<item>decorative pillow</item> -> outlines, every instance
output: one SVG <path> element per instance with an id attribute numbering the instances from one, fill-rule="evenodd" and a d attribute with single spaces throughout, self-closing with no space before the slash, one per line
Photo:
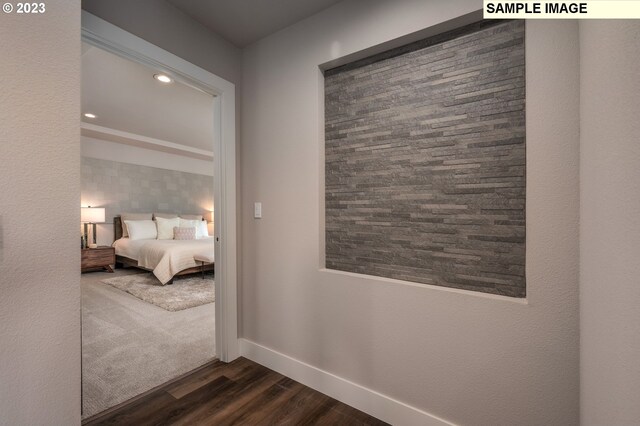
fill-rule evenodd
<path id="1" fill-rule="evenodd" d="M 131 221 L 144 220 L 152 220 L 152 213 L 121 213 L 122 233 L 122 237 L 128 237 L 129 235 L 126 223 L 127 220 Z"/>
<path id="2" fill-rule="evenodd" d="M 180 218 L 180 227 L 192 227 L 196 229 L 196 238 L 200 238 L 198 230 L 199 224 L 200 221 L 196 220 L 186 220 L 182 218 Z"/>
<path id="3" fill-rule="evenodd" d="M 152 220 L 126 220 L 125 223 L 127 228 L 129 232 L 129 237 L 131 240 L 150 239 L 157 239 L 157 230 L 155 222 Z"/>
<path id="4" fill-rule="evenodd" d="M 196 239 L 204 238 L 209 236 L 207 226 L 207 222 L 203 220 L 185 220 L 184 218 L 180 218 L 180 227 L 192 227 L 196 228 Z"/>
<path id="5" fill-rule="evenodd" d="M 181 213 L 180 218 L 187 220 L 196 220 L 200 221 L 204 218 L 203 217 L 202 215 L 190 215 L 182 214 Z"/>
<path id="6" fill-rule="evenodd" d="M 174 234 L 174 239 L 177 240 L 195 240 L 196 238 L 196 229 L 193 227 L 175 227 L 173 228 Z"/>
<path id="7" fill-rule="evenodd" d="M 178 218 L 178 215 L 173 213 L 154 213 L 154 218 L 160 218 L 169 219 Z"/>
<path id="8" fill-rule="evenodd" d="M 197 238 L 202 238 L 209 237 L 208 230 L 208 226 L 206 221 L 202 220 L 198 222 L 198 227 L 196 228 Z"/>
<path id="9" fill-rule="evenodd" d="M 156 217 L 157 231 L 157 239 L 159 240 L 174 239 L 174 227 L 180 227 L 180 219 L 176 217 L 171 219 L 159 217 Z"/>

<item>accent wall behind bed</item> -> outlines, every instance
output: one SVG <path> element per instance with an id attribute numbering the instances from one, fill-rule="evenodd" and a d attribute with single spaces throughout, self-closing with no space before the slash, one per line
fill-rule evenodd
<path id="1" fill-rule="evenodd" d="M 213 180 L 211 176 L 92 158 L 82 157 L 81 164 L 81 198 L 83 205 L 87 205 L 106 208 L 106 224 L 97 227 L 98 244 L 110 245 L 113 241 L 113 217 L 125 212 L 161 212 L 191 214 L 206 213 L 213 205 Z"/>

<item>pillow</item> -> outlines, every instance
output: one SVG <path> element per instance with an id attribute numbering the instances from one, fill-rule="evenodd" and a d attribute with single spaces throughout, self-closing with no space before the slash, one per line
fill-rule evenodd
<path id="1" fill-rule="evenodd" d="M 169 219 L 178 218 L 178 215 L 173 213 L 154 213 L 154 218 L 162 218 Z"/>
<path id="2" fill-rule="evenodd" d="M 121 213 L 122 233 L 122 237 L 128 237 L 129 235 L 127 227 L 125 223 L 128 220 L 132 221 L 143 220 L 152 220 L 152 213 Z"/>
<path id="3" fill-rule="evenodd" d="M 197 220 L 187 220 L 183 218 L 180 218 L 180 227 L 191 227 L 196 228 L 196 235 L 197 237 L 198 233 L 197 229 L 199 225 L 199 221 Z"/>
<path id="4" fill-rule="evenodd" d="M 174 239 L 177 240 L 195 240 L 196 238 L 196 229 L 193 227 L 174 227 L 173 229 L 174 235 Z"/>
<path id="5" fill-rule="evenodd" d="M 202 220 L 201 221 L 200 220 L 197 228 L 196 229 L 196 233 L 197 231 L 198 238 L 202 238 L 209 237 L 208 230 L 208 226 L 206 221 Z"/>
<path id="6" fill-rule="evenodd" d="M 160 240 L 174 239 L 174 227 L 180 227 L 180 219 L 176 217 L 174 218 L 168 218 L 156 217 L 157 231 L 157 239 Z"/>
<path id="7" fill-rule="evenodd" d="M 180 218 L 187 220 L 196 220 L 200 221 L 204 218 L 203 217 L 202 215 L 188 215 L 182 214 L 181 213 Z"/>
<path id="8" fill-rule="evenodd" d="M 155 222 L 152 220 L 126 220 L 125 223 L 127 228 L 129 232 L 129 237 L 131 240 L 152 239 L 157 239 L 157 230 Z"/>

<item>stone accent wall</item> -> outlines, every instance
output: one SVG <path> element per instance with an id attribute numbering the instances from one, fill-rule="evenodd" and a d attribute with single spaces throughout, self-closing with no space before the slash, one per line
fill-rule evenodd
<path id="1" fill-rule="evenodd" d="M 525 57 L 523 20 L 479 23 L 325 72 L 326 178 L 326 268 L 516 297 L 525 297 Z"/>
<path id="2" fill-rule="evenodd" d="M 209 176 L 92 158 L 82 157 L 81 164 L 81 202 L 97 207 L 105 207 L 106 221 L 112 223 L 113 217 L 125 212 L 158 212 L 192 214 L 205 214 L 213 207 L 213 178 Z"/>

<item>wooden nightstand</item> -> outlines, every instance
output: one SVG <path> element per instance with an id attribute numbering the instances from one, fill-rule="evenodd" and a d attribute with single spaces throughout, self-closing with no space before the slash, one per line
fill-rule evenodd
<path id="1" fill-rule="evenodd" d="M 103 246 L 93 249 L 81 249 L 81 271 L 83 272 L 95 269 L 104 269 L 110 272 L 114 272 L 110 265 L 115 264 L 115 251 L 114 247 Z"/>

